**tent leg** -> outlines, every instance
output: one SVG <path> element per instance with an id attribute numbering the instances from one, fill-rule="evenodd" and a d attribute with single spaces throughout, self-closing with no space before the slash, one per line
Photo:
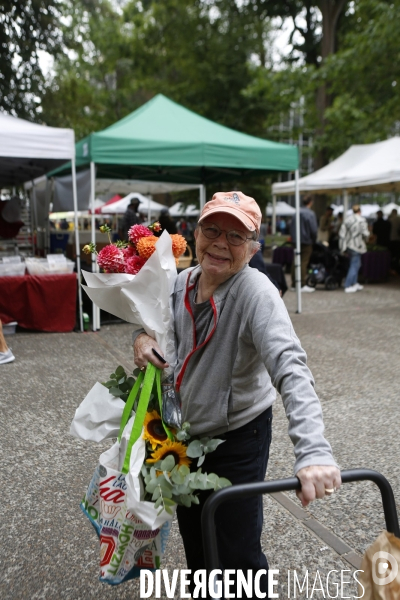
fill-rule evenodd
<path id="1" fill-rule="evenodd" d="M 206 186 L 203 184 L 201 184 L 199 189 L 200 207 L 200 214 L 206 202 Z"/>
<path id="2" fill-rule="evenodd" d="M 81 272 L 80 247 L 79 233 L 78 218 L 77 187 L 76 178 L 76 170 L 75 159 L 72 159 L 71 163 L 72 171 L 72 189 L 73 193 L 74 215 L 75 234 L 76 254 L 77 268 L 78 290 L 79 317 L 80 331 L 83 332 L 83 322 L 82 299 L 82 291 L 80 282 Z"/>
<path id="3" fill-rule="evenodd" d="M 301 289 L 301 251 L 300 228 L 300 203 L 299 180 L 299 172 L 297 169 L 295 172 L 295 197 L 296 219 L 296 237 L 295 260 L 295 278 L 296 284 L 297 306 L 297 310 L 296 312 L 300 314 L 302 312 Z"/>
<path id="4" fill-rule="evenodd" d="M 343 221 L 344 221 L 347 215 L 347 211 L 349 207 L 348 205 L 349 203 L 348 194 L 347 190 L 344 190 L 343 193 Z"/>
<path id="5" fill-rule="evenodd" d="M 95 212 L 95 163 L 90 161 L 91 192 L 91 213 L 92 211 L 91 220 L 91 240 L 95 245 L 96 241 L 96 235 Z M 100 312 L 97 306 L 93 301 L 92 308 L 92 330 L 96 331 L 100 329 L 100 317 L 99 319 Z M 98 272 L 98 266 L 96 260 L 96 255 L 92 253 L 92 273 Z"/>
<path id="6" fill-rule="evenodd" d="M 276 195 L 273 195 L 272 210 L 272 235 L 276 235 Z"/>

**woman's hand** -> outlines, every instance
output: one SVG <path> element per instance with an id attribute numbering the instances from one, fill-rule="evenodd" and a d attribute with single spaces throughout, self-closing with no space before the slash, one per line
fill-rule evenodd
<path id="1" fill-rule="evenodd" d="M 296 494 L 305 508 L 311 501 L 317 498 L 321 499 L 332 494 L 341 487 L 341 476 L 338 468 L 331 466 L 310 466 L 299 470 L 296 474 L 301 483 L 301 490 L 297 490 Z"/>
<path id="2" fill-rule="evenodd" d="M 161 362 L 154 354 L 152 350 L 154 350 L 163 357 L 163 354 L 155 339 L 143 333 L 137 337 L 133 346 L 134 352 L 134 363 L 142 370 L 144 370 L 149 362 L 160 369 L 166 368 L 170 365 L 166 362 Z"/>

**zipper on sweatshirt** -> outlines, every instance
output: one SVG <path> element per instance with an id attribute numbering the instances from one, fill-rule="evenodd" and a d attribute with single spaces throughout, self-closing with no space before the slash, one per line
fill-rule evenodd
<path id="1" fill-rule="evenodd" d="M 196 284 L 189 286 L 190 274 L 189 272 L 187 280 L 185 293 L 184 304 L 187 311 L 188 311 L 192 321 L 192 326 L 194 347 L 184 360 L 182 367 L 177 377 L 176 384 L 176 390 L 179 392 L 188 362 L 195 352 L 205 346 L 211 338 L 216 329 L 217 321 L 217 312 L 213 296 L 211 296 L 210 301 L 212 307 L 214 318 L 214 324 L 213 328 L 205 340 L 201 344 L 197 346 L 196 332 L 195 321 L 189 297 L 189 293 L 193 290 Z"/>

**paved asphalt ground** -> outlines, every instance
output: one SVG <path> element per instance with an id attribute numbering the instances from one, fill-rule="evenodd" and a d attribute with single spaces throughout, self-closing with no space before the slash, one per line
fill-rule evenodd
<path id="1" fill-rule="evenodd" d="M 134 600 L 140 598 L 138 582 L 130 582 L 114 588 L 98 582 L 98 545 L 94 531 L 79 509 L 79 502 L 91 477 L 98 455 L 110 444 L 85 443 L 69 436 L 68 430 L 76 408 L 96 381 L 104 381 L 119 363 L 131 366 L 130 326 L 125 324 L 104 325 L 99 333 L 71 334 L 19 333 L 7 338 L 16 357 L 15 363 L 0 366 L 1 443 L 1 563 L 0 600 Z M 363 291 L 355 294 L 320 291 L 303 296 L 303 314 L 295 315 L 295 294 L 289 291 L 284 299 L 298 334 L 307 352 L 323 409 L 327 435 L 341 469 L 368 467 L 382 472 L 392 483 L 399 511 L 400 507 L 400 335 L 400 284 L 398 280 L 384 285 L 367 285 Z M 307 598 L 306 592 L 293 594 L 293 569 L 301 580 L 308 569 L 310 592 L 319 572 L 324 593 L 318 580 L 312 598 L 326 598 L 326 575 L 336 568 L 336 582 L 344 570 L 344 580 L 350 579 L 363 552 L 385 526 L 378 489 L 371 483 L 347 484 L 329 500 L 316 502 L 303 513 L 294 494 L 264 499 L 265 523 L 262 541 L 272 568 L 279 570 L 279 598 L 288 598 L 288 569 L 291 577 L 291 598 Z M 275 405 L 272 450 L 267 477 L 272 479 L 292 476 L 293 452 L 280 399 Z M 175 522 L 168 545 L 164 568 L 186 568 L 182 546 Z M 354 584 L 345 584 L 336 597 L 357 597 Z M 331 585 L 330 594 L 335 597 L 335 588 Z"/>

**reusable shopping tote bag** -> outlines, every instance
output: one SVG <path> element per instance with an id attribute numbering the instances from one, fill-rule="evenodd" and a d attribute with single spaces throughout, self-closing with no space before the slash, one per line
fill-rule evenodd
<path id="1" fill-rule="evenodd" d="M 156 389 L 159 400 L 161 398 L 160 371 L 149 363 L 143 380 L 143 373 L 140 373 L 128 398 L 123 412 L 118 440 L 110 449 L 102 454 L 89 486 L 80 506 L 96 530 L 100 543 L 100 580 L 113 585 L 138 577 L 142 568 L 153 570 L 160 567 L 171 525 L 172 516 L 166 513 L 161 519 L 162 523 L 154 529 L 137 516 L 136 511 L 129 508 L 129 497 L 126 478 L 129 470 L 136 466 L 135 471 L 139 472 L 145 457 L 145 443 L 142 437 L 142 428 L 154 382 L 156 379 Z M 142 382 L 143 384 L 135 417 L 129 418 Z M 158 511 L 153 508 L 157 516 Z M 167 434 L 171 435 L 166 427 Z"/>
<path id="2" fill-rule="evenodd" d="M 359 574 L 359 596 L 366 600 L 400 600 L 400 538 L 397 538 L 394 534 L 383 531 L 370 547 L 366 551 L 362 561 L 361 570 Z"/>

